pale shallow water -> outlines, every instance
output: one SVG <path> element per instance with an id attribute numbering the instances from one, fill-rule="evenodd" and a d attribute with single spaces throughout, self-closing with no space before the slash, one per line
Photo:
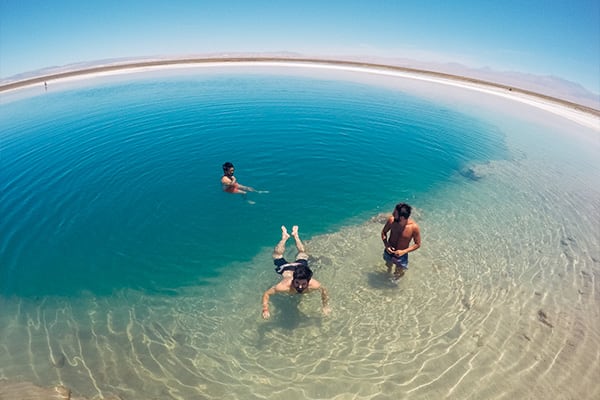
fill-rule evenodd
<path id="1" fill-rule="evenodd" d="M 1 298 L 0 376 L 15 381 L 30 381 L 45 387 L 61 383 L 90 398 L 115 394 L 124 399 L 256 398 L 421 399 L 597 398 L 600 394 L 596 380 L 600 370 L 600 240 L 597 225 L 600 220 L 599 131 L 582 127 L 552 115 L 501 100 L 470 103 L 462 100 L 454 106 L 502 139 L 504 156 L 467 162 L 482 179 L 474 180 L 460 174 L 458 170 L 423 188 L 418 185 L 419 170 L 410 170 L 417 191 L 383 195 L 379 205 L 353 205 L 363 217 L 343 216 L 321 225 L 304 221 L 300 213 L 291 218 L 265 216 L 265 240 L 236 235 L 236 240 L 252 240 L 260 247 L 250 256 L 219 266 L 198 284 L 149 287 L 117 287 L 107 296 L 103 286 L 78 287 L 76 295 L 31 295 L 9 293 Z M 299 223 L 313 261 L 315 275 L 330 291 L 333 314 L 328 318 L 321 316 L 318 296 L 272 298 L 272 320 L 260 320 L 260 295 L 277 280 L 270 261 L 271 246 L 278 241 L 280 223 Z M 416 208 L 414 216 L 423 231 L 423 248 L 411 254 L 410 270 L 397 286 L 389 283 L 381 257 L 379 212 L 389 212 L 399 194 L 403 194 Z M 453 91 L 443 91 L 438 108 L 445 109 Z M 358 196 L 377 197 L 367 184 Z M 59 285 L 70 277 L 56 275 L 49 285 Z M 418 94 L 428 101 L 429 86 Z M 242 201 L 227 203 L 227 207 L 242 207 Z M 257 197 L 258 206 L 270 197 Z M 261 168 L 249 168 L 260 177 Z"/>

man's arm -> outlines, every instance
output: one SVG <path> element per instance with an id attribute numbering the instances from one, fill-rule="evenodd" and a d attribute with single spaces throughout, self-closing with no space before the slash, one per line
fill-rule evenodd
<path id="1" fill-rule="evenodd" d="M 230 186 L 235 184 L 236 182 L 236 181 L 235 177 L 229 177 L 224 175 L 221 179 L 221 183 L 226 186 Z"/>
<path id="2" fill-rule="evenodd" d="M 403 250 L 399 250 L 395 252 L 398 256 L 401 256 L 408 253 L 416 250 L 420 248 L 421 244 L 421 238 L 419 226 L 415 224 L 412 235 L 413 244 L 409 246 L 409 247 Z"/>
<path id="3" fill-rule="evenodd" d="M 254 188 L 240 184 L 235 176 L 231 177 L 231 178 L 224 176 L 222 180 L 223 185 L 231 187 L 231 186 L 235 187 L 236 190 L 241 193 L 250 192 L 254 192 L 255 190 Z"/>
<path id="4" fill-rule="evenodd" d="M 413 245 L 414 249 L 413 250 L 420 248 L 421 244 L 421 240 L 420 229 L 418 225 L 416 225 L 416 228 L 413 234 L 414 246 Z"/>
<path id="5" fill-rule="evenodd" d="M 233 193 L 245 194 L 247 192 L 252 192 L 256 191 L 254 188 L 247 186 L 239 184 L 239 183 L 235 177 L 230 177 L 225 176 L 221 178 L 221 182 L 225 191 L 230 191 Z"/>
<path id="6" fill-rule="evenodd" d="M 269 299 L 271 295 L 276 293 L 276 289 L 275 286 L 274 286 L 265 291 L 262 297 L 262 315 L 263 319 L 267 319 L 270 318 L 269 305 Z"/>
<path id="7" fill-rule="evenodd" d="M 391 227 L 391 223 L 393 222 L 393 218 L 388 218 L 381 232 L 381 238 L 384 244 L 384 247 L 387 248 L 389 247 L 388 236 L 388 232 L 390 231 Z"/>
<path id="8" fill-rule="evenodd" d="M 329 304 L 329 298 L 328 293 L 325 287 L 321 285 L 321 283 L 315 279 L 311 279 L 309 283 L 309 291 L 317 291 L 317 290 L 321 292 L 322 308 L 322 310 L 325 315 L 329 315 L 330 311 L 331 311 L 328 302 Z"/>

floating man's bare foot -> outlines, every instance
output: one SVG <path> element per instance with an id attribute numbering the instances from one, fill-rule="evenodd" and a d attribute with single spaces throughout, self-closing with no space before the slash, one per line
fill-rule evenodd
<path id="1" fill-rule="evenodd" d="M 290 235 L 288 234 L 287 229 L 286 227 L 282 225 L 281 227 L 282 233 L 282 239 L 286 240 L 289 239 Z"/>
<path id="2" fill-rule="evenodd" d="M 298 226 L 296 225 L 295 224 L 292 228 L 292 236 L 297 237 L 298 235 Z"/>

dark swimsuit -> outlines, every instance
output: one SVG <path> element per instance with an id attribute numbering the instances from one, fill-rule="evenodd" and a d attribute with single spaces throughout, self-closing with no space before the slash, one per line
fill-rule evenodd
<path id="1" fill-rule="evenodd" d="M 290 263 L 289 263 L 283 258 L 277 258 L 279 259 L 274 259 L 274 265 L 276 266 L 275 271 L 276 273 L 281 274 L 286 271 L 293 271 L 295 270 L 297 266 L 304 265 L 306 268 L 308 265 L 308 261 L 304 259 L 299 259 L 294 262 Z"/>

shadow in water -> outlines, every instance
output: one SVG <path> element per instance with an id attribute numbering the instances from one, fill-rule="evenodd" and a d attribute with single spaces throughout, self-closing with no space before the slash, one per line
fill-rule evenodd
<path id="1" fill-rule="evenodd" d="M 271 331 L 283 331 L 291 337 L 296 329 L 302 327 L 321 325 L 321 318 L 305 315 L 299 308 L 300 303 L 303 295 L 286 296 L 279 295 L 271 296 L 270 303 L 271 316 L 270 319 L 259 325 L 257 329 L 259 338 L 257 348 L 264 348 L 270 345 L 266 334 Z"/>
<path id="2" fill-rule="evenodd" d="M 402 277 L 398 283 L 394 283 L 390 280 L 392 276 L 391 274 L 385 271 L 381 270 L 382 271 L 373 271 L 367 273 L 367 282 L 372 288 L 377 289 L 383 290 L 384 289 L 397 288 L 399 283 L 402 281 Z"/>

